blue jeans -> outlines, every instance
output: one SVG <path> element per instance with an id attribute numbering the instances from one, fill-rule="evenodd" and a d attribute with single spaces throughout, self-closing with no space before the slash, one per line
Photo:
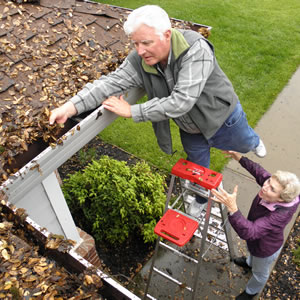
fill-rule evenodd
<path id="1" fill-rule="evenodd" d="M 180 129 L 180 134 L 182 143 L 184 150 L 187 154 L 187 160 L 202 166 L 209 168 L 210 162 L 210 148 L 213 147 L 222 150 L 230 150 L 245 153 L 255 149 L 259 143 L 259 137 L 249 125 L 245 114 L 239 101 L 238 102 L 234 110 L 214 136 L 208 140 L 201 134 L 190 134 Z M 200 203 L 204 203 L 208 200 L 197 195 L 196 199 Z"/>
<path id="2" fill-rule="evenodd" d="M 253 295 L 258 293 L 262 290 L 268 279 L 270 271 L 271 264 L 276 260 L 280 253 L 282 249 L 282 247 L 278 250 L 272 255 L 268 257 L 262 258 L 253 256 L 250 254 L 247 259 L 247 264 L 252 267 L 252 276 L 248 282 L 245 289 L 247 293 Z"/>

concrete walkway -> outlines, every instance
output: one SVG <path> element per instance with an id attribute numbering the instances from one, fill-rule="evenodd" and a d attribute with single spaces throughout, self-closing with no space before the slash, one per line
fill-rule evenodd
<path id="1" fill-rule="evenodd" d="M 266 169 L 272 173 L 279 169 L 292 172 L 300 176 L 300 120 L 299 116 L 300 108 L 300 69 L 299 67 L 290 80 L 288 84 L 278 96 L 276 100 L 259 122 L 255 130 L 260 135 L 266 146 L 268 153 L 266 157 L 262 159 L 257 158 L 252 152 L 246 156 L 259 163 Z M 228 252 L 214 246 L 209 249 L 204 259 L 200 274 L 197 299 L 233 299 L 243 290 L 251 274 L 244 274 L 242 270 L 231 262 Z M 237 183 L 239 187 L 238 198 L 238 205 L 244 216 L 247 216 L 252 200 L 260 188 L 246 170 L 245 172 L 237 162 L 232 160 L 228 163 L 223 172 L 224 182 L 224 188 L 230 192 Z M 161 251 L 157 260 L 159 267 L 164 269 L 170 274 L 179 274 L 183 282 L 193 282 L 192 275 L 195 271 L 194 264 L 176 256 L 176 257 L 170 252 Z M 158 274 L 154 274 L 149 292 L 153 296 L 160 300 L 167 299 L 182 299 L 186 300 L 191 299 L 191 293 L 166 280 Z M 151 260 L 150 260 L 136 277 L 135 282 L 138 287 L 136 291 L 137 294 L 144 290 L 145 284 L 145 277 L 147 276 Z M 247 254 L 245 242 L 242 240 L 233 232 L 234 242 L 238 255 L 243 255 Z M 199 249 L 200 242 L 196 241 L 189 244 L 187 251 L 191 252 Z M 286 228 L 285 233 L 285 239 L 286 239 L 295 221 L 297 214 L 295 214 L 293 219 Z"/>

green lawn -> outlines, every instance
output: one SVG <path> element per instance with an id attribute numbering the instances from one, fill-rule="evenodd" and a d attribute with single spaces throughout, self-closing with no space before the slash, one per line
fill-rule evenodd
<path id="1" fill-rule="evenodd" d="M 208 39 L 215 45 L 216 55 L 220 65 L 232 82 L 248 117 L 249 123 L 253 128 L 276 98 L 300 64 L 300 0 L 294 0 L 283 1 L 279 0 L 229 0 L 225 1 L 213 0 L 184 0 L 184 6 L 182 1 L 166 0 L 155 1 L 133 0 L 112 0 L 99 2 L 133 9 L 146 4 L 158 4 L 168 12 L 170 17 L 212 26 L 211 35 Z M 169 171 L 173 164 L 181 157 L 185 158 L 185 154 L 182 149 L 178 133 L 178 129 L 173 123 L 172 130 L 174 141 L 174 147 L 177 151 L 172 157 L 164 154 L 157 145 L 150 122 L 136 124 L 130 119 L 120 118 L 99 134 L 103 140 L 116 145 L 133 154 L 161 168 Z M 212 150 L 211 169 L 221 171 L 226 161 L 218 150 Z"/>

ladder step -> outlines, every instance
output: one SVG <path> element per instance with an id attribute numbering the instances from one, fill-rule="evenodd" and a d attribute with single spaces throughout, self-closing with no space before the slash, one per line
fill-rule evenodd
<path id="1" fill-rule="evenodd" d="M 186 258 L 188 260 L 193 262 L 197 264 L 198 262 L 199 261 L 195 259 L 174 248 L 161 241 L 160 240 L 159 244 L 161 247 L 167 250 L 169 250 L 178 255 L 179 256 Z"/>
<path id="2" fill-rule="evenodd" d="M 178 280 L 167 274 L 155 267 L 154 266 L 153 271 L 154 271 L 159 274 L 165 278 L 182 287 L 183 287 L 188 290 L 192 292 L 194 290 L 191 287 L 187 286 L 182 282 L 181 282 Z"/>
<path id="3" fill-rule="evenodd" d="M 156 298 L 151 295 L 147 293 L 146 296 L 148 298 L 152 300 L 157 300 L 157 298 Z"/>
<path id="4" fill-rule="evenodd" d="M 207 235 L 206 240 L 209 243 L 226 251 L 229 251 L 229 247 L 228 249 L 225 233 L 224 235 L 224 239 L 220 239 L 220 234 L 218 235 L 210 234 L 210 236 Z M 196 231 L 194 235 L 198 238 L 200 238 L 201 240 L 202 236 L 201 233 L 198 231 Z M 209 232 L 208 233 L 209 235 Z"/>
<path id="5" fill-rule="evenodd" d="M 179 246 L 185 245 L 191 238 L 199 225 L 197 221 L 186 216 L 185 214 L 172 209 L 168 209 L 167 211 L 159 221 L 156 225 L 154 229 L 155 234 L 164 238 Z"/>
<path id="6" fill-rule="evenodd" d="M 207 232 L 206 241 L 226 251 L 229 251 L 228 245 L 223 222 L 222 223 L 221 215 L 216 216 L 216 211 L 220 211 L 217 207 L 213 207 L 212 212 L 214 208 L 214 213 L 211 212 L 209 220 L 209 223 Z M 198 229 L 195 233 L 194 235 L 199 238 L 203 238 L 202 237 L 201 231 L 203 230 L 205 223 L 205 215 L 206 211 L 202 212 L 202 218 L 200 222 L 200 230 Z M 227 221 L 226 219 L 225 222 Z"/>
<path id="7" fill-rule="evenodd" d="M 193 183 L 188 180 L 184 180 L 182 186 L 187 190 L 193 191 L 195 193 L 206 198 L 208 198 L 210 194 L 210 190 L 208 189 L 206 189 L 197 184 Z"/>

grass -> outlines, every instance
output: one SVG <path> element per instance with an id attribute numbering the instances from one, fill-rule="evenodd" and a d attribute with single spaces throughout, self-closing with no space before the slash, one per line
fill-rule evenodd
<path id="1" fill-rule="evenodd" d="M 296 264 L 300 267 L 300 240 L 299 238 L 297 242 L 298 246 L 297 248 L 293 250 L 293 254 L 294 256 L 293 260 L 295 263 Z"/>
<path id="2" fill-rule="evenodd" d="M 170 17 L 212 26 L 211 35 L 209 39 L 215 46 L 216 56 L 220 65 L 232 82 L 247 115 L 249 124 L 254 127 L 276 98 L 300 64 L 300 4 L 299 0 L 267 0 L 263 1 L 257 0 L 229 0 L 225 1 L 213 0 L 186 0 L 182 6 L 182 1 L 166 0 L 155 1 L 137 0 L 111 0 L 99 2 L 133 9 L 146 4 L 157 4 L 164 8 L 168 13 Z M 172 121 L 172 130 L 174 149 L 176 153 L 172 156 L 165 155 L 158 147 L 150 122 L 136 124 L 130 119 L 118 118 L 114 123 L 99 134 L 103 140 L 116 145 L 133 154 L 163 169 L 169 171 L 174 163 L 181 157 L 186 157 L 181 145 L 177 127 Z M 210 168 L 217 171 L 221 171 L 226 162 L 220 151 L 213 149 Z"/>

